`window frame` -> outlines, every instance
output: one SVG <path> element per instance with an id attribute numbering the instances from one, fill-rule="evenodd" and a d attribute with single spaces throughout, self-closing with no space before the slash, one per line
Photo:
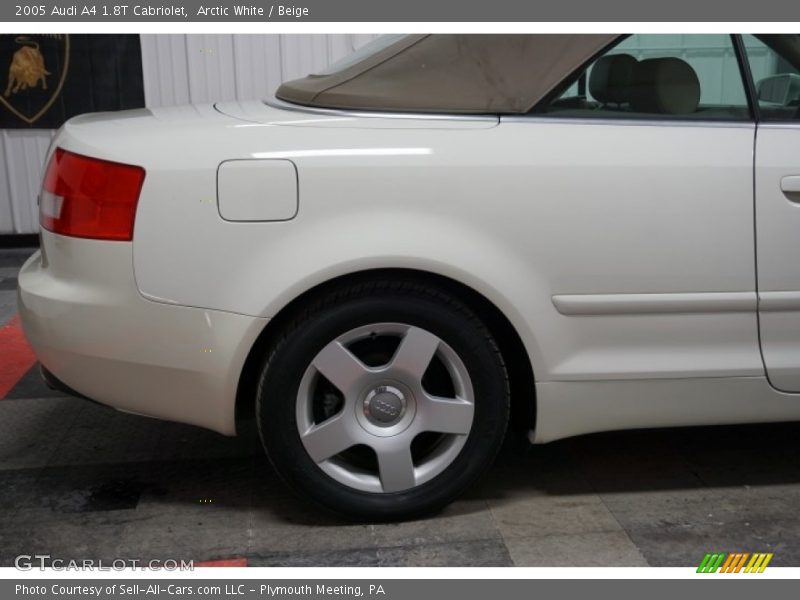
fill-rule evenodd
<path id="1" fill-rule="evenodd" d="M 660 125 L 672 123 L 682 125 L 701 124 L 709 126 L 724 126 L 749 125 L 759 122 L 758 104 L 750 70 L 741 34 L 729 34 L 745 95 L 747 106 L 747 117 L 740 119 L 722 119 L 680 118 L 654 115 L 631 118 L 615 116 L 612 111 L 600 117 L 590 117 L 570 115 L 562 115 L 546 112 L 546 108 L 581 77 L 594 62 L 634 34 L 623 34 L 586 61 L 566 77 L 524 115 L 516 115 L 522 119 L 557 120 L 585 123 L 593 123 L 612 122 L 616 124 L 645 124 L 654 123 Z"/>
<path id="2" fill-rule="evenodd" d="M 757 125 L 767 127 L 771 126 L 784 127 L 791 126 L 800 127 L 800 106 L 796 107 L 798 116 L 784 119 L 778 119 L 772 118 L 768 119 L 762 118 L 761 110 L 756 87 L 742 34 L 736 34 L 740 47 L 739 51 L 743 62 L 743 69 L 745 70 L 748 84 L 748 94 L 751 98 L 752 110 Z M 788 62 L 797 69 L 800 69 L 800 65 L 794 63 L 785 58 L 758 34 L 751 33 L 750 35 L 756 38 L 769 49 L 773 51 L 777 56 Z"/>

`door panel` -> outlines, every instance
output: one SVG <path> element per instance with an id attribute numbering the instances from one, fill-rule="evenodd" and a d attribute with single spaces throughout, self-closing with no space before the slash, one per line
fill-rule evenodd
<path id="1" fill-rule="evenodd" d="M 758 282 L 761 344 L 765 364 L 770 382 L 780 390 L 796 392 L 800 390 L 800 186 L 796 185 L 800 180 L 800 127 L 792 124 L 775 124 L 761 124 L 758 130 L 756 148 L 756 171 L 755 180 Z"/>
<path id="2" fill-rule="evenodd" d="M 771 34 L 759 36 L 742 35 L 755 91 L 759 114 L 759 124 L 756 137 L 755 162 L 756 229 L 760 335 L 762 353 L 768 377 L 772 385 L 782 391 L 800 392 L 800 250 L 800 112 L 800 47 L 797 34 Z"/>

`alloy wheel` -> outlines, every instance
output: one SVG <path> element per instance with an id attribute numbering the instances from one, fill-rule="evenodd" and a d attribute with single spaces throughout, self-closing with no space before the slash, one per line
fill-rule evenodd
<path id="1" fill-rule="evenodd" d="M 320 469 L 343 485 L 365 492 L 384 493 L 400 492 L 420 485 L 436 477 L 452 463 L 466 442 L 473 423 L 474 395 L 471 379 L 463 362 L 453 349 L 435 334 L 417 326 L 385 322 L 359 327 L 340 335 L 322 348 L 307 367 L 299 385 L 296 403 L 297 427 L 303 447 Z"/>

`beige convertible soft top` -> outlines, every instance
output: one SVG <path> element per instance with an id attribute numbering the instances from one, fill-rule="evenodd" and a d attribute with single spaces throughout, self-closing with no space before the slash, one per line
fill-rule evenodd
<path id="1" fill-rule="evenodd" d="M 298 79 L 282 84 L 275 95 L 282 100 L 308 106 L 365 110 L 466 113 L 526 113 L 570 74 L 614 41 L 620 35 L 576 34 L 487 35 L 483 34 L 432 34 L 405 36 L 384 48 L 338 71 Z"/>

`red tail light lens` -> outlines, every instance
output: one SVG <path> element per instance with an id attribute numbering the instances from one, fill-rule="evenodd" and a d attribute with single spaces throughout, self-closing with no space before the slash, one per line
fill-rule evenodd
<path id="1" fill-rule="evenodd" d="M 123 241 L 132 241 L 136 208 L 145 175 L 144 168 L 107 161 L 80 155 L 57 148 L 53 154 L 46 171 L 40 202 L 40 222 L 42 227 L 52 232 L 67 236 L 95 239 Z"/>

